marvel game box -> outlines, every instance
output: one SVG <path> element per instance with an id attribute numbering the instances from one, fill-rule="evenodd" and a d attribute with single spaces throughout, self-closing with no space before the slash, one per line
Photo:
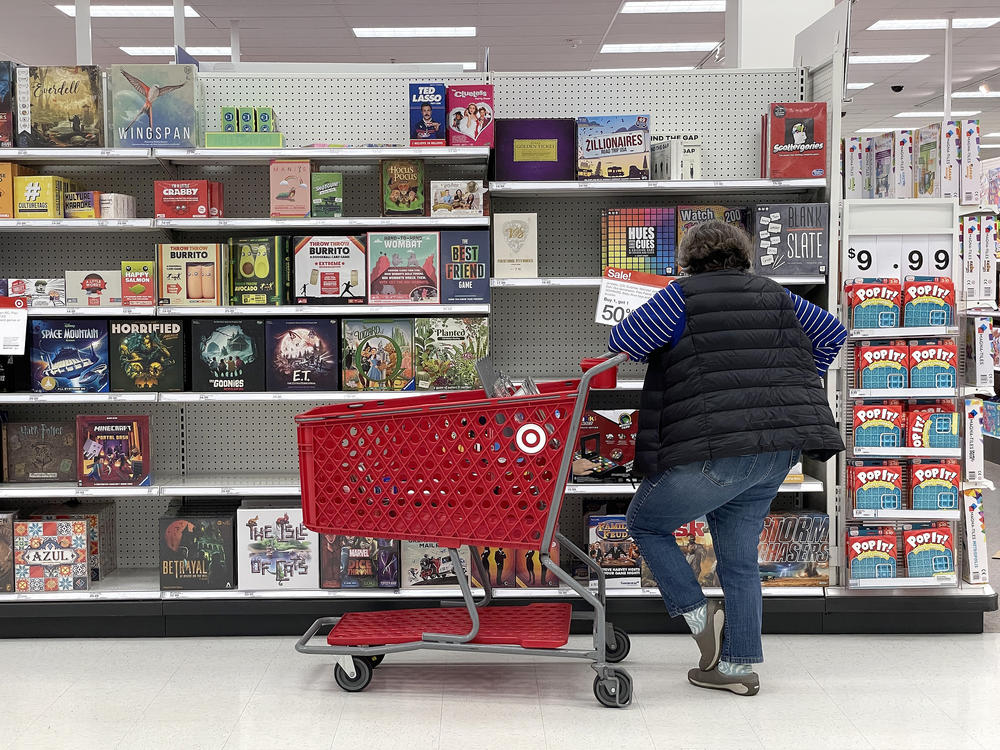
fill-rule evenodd
<path id="1" fill-rule="evenodd" d="M 73 422 L 11 422 L 2 424 L 4 453 L 3 477 L 5 482 L 56 482 L 76 480 L 76 428 Z"/>
<path id="2" fill-rule="evenodd" d="M 236 588 L 234 565 L 234 516 L 230 514 L 205 514 L 196 513 L 162 517 L 159 521 L 159 534 L 160 590 L 223 590 Z"/>
<path id="3" fill-rule="evenodd" d="M 385 539 L 352 536 L 320 534 L 320 587 L 332 589 L 363 588 L 397 588 L 399 584 L 399 542 Z"/>
<path id="4" fill-rule="evenodd" d="M 265 321 L 261 319 L 238 318 L 220 319 L 193 318 L 191 322 L 191 347 L 190 351 L 191 371 L 191 390 L 198 392 L 260 392 L 265 390 Z"/>
<path id="5" fill-rule="evenodd" d="M 182 321 L 138 318 L 127 318 L 120 320 L 112 320 L 109 325 L 111 356 L 111 389 L 115 392 L 142 392 L 146 391 L 167 392 L 185 390 L 185 371 L 184 362 L 186 343 Z"/>
<path id="6" fill-rule="evenodd" d="M 152 484 L 151 471 L 152 455 L 150 439 L 149 420 L 148 415 L 113 415 L 99 416 L 81 415 L 76 417 L 77 435 L 77 461 L 78 483 L 82 486 L 148 486 Z"/>

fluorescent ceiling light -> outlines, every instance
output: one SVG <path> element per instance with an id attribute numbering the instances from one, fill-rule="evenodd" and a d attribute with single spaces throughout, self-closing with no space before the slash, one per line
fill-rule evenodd
<path id="1" fill-rule="evenodd" d="M 995 149 L 1000 148 L 1000 144 L 981 144 L 980 147 L 982 149 Z"/>
<path id="2" fill-rule="evenodd" d="M 865 82 L 863 83 L 848 83 L 846 87 L 850 90 L 861 90 L 866 89 L 872 86 L 874 84 L 871 82 Z"/>
<path id="3" fill-rule="evenodd" d="M 162 56 L 173 57 L 175 53 L 175 48 L 171 46 L 150 46 L 146 47 L 136 46 L 123 46 L 118 48 L 130 56 Z M 231 47 L 227 46 L 225 47 L 185 47 L 185 50 L 190 54 L 196 57 L 215 56 L 231 56 Z"/>
<path id="4" fill-rule="evenodd" d="M 919 62 L 929 57 L 929 54 L 905 54 L 901 55 L 851 55 L 849 58 L 849 64 L 910 64 Z"/>
<path id="5" fill-rule="evenodd" d="M 477 68 L 477 62 L 421 62 L 419 63 L 412 63 L 414 65 L 425 68 L 430 67 L 452 67 L 461 66 L 464 71 L 475 71 Z M 410 63 L 403 63 L 404 65 Z"/>
<path id="6" fill-rule="evenodd" d="M 894 114 L 893 118 L 940 118 L 944 117 L 944 111 L 911 111 Z M 969 117 L 980 114 L 981 110 L 953 110 L 950 114 L 951 117 Z"/>
<path id="7" fill-rule="evenodd" d="M 174 14 L 173 5 L 91 5 L 90 14 L 92 18 L 172 18 Z M 56 5 L 55 8 L 68 16 L 75 17 L 76 5 Z M 185 17 L 192 18 L 200 17 L 198 13 L 190 6 L 185 5 L 184 10 Z"/>
<path id="8" fill-rule="evenodd" d="M 969 91 L 965 92 L 954 92 L 952 95 L 953 98 L 1000 98 L 1000 91 Z"/>
<path id="9" fill-rule="evenodd" d="M 634 1 L 625 2 L 620 12 L 633 14 L 642 13 L 684 13 L 707 12 L 726 12 L 726 0 L 701 0 L 681 1 L 640 2 Z"/>
<path id="10" fill-rule="evenodd" d="M 983 135 L 982 137 L 1000 137 L 1000 131 L 997 132 L 989 133 Z"/>
<path id="11" fill-rule="evenodd" d="M 947 25 L 947 19 L 885 19 L 877 21 L 866 29 L 870 31 L 901 30 L 916 30 L 945 29 Z M 954 18 L 953 23 L 953 28 L 960 29 L 971 29 L 988 28 L 1000 22 L 1000 18 Z"/>
<path id="12" fill-rule="evenodd" d="M 469 27 L 376 27 L 352 28 L 354 35 L 360 38 L 387 38 L 410 37 L 475 37 L 477 32 L 476 26 Z"/>
<path id="13" fill-rule="evenodd" d="M 696 66 L 672 66 L 668 67 L 650 67 L 618 68 L 592 68 L 589 72 L 632 72 L 665 71 L 687 71 L 694 70 Z"/>
<path id="14" fill-rule="evenodd" d="M 885 128 L 865 128 L 859 129 L 854 132 L 858 133 L 878 133 L 876 134 L 884 133 L 893 131 L 891 127 Z"/>
<path id="15" fill-rule="evenodd" d="M 600 53 L 648 53 L 671 52 L 705 52 L 714 50 L 719 46 L 719 42 L 675 42 L 673 43 L 640 43 L 606 44 L 601 48 Z"/>

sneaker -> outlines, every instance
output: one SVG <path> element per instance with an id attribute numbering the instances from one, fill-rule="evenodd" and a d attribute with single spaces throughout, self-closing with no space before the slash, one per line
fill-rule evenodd
<path id="1" fill-rule="evenodd" d="M 709 600 L 706 606 L 706 626 L 699 634 L 693 636 L 700 650 L 699 669 L 706 672 L 715 669 L 719 661 L 724 627 L 724 608 L 722 603 Z"/>
<path id="2" fill-rule="evenodd" d="M 688 673 L 688 679 L 692 685 L 703 688 L 722 690 L 727 690 L 735 694 L 745 696 L 755 696 L 759 691 L 759 676 L 754 672 L 741 675 L 727 675 L 720 672 L 716 669 L 705 671 L 698 669 L 691 669 Z"/>

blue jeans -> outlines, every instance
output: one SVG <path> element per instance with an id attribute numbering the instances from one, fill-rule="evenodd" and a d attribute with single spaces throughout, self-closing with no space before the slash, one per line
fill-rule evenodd
<path id="1" fill-rule="evenodd" d="M 759 539 L 771 502 L 789 470 L 799 459 L 799 451 L 776 452 L 700 461 L 672 467 L 643 481 L 632 500 L 627 513 L 628 528 L 656 580 L 670 615 L 676 617 L 696 609 L 707 601 L 693 571 L 675 540 L 673 531 L 701 516 L 707 516 L 717 560 L 717 570 L 726 603 L 725 629 L 720 659 L 728 662 L 749 664 L 763 662 L 761 639 L 762 602 L 757 553 Z"/>

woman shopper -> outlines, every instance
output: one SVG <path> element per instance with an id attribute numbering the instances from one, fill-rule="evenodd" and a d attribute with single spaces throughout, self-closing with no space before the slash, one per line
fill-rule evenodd
<path id="1" fill-rule="evenodd" d="M 758 540 L 771 502 L 790 468 L 804 455 L 824 461 L 844 449 L 821 378 L 846 340 L 847 331 L 837 318 L 764 277 L 750 273 L 753 246 L 744 230 L 715 219 L 688 230 L 678 249 L 678 262 L 687 274 L 669 285 L 612 329 L 609 348 L 648 365 L 641 396 L 635 465 L 643 480 L 628 508 L 627 525 L 656 579 L 670 616 L 683 615 L 701 652 L 699 666 L 687 674 L 692 685 L 754 696 L 759 690 L 759 679 L 751 666 L 763 661 L 761 642 L 762 599 L 757 557 Z M 707 601 L 672 532 L 704 514 L 710 527 L 725 604 Z"/>

